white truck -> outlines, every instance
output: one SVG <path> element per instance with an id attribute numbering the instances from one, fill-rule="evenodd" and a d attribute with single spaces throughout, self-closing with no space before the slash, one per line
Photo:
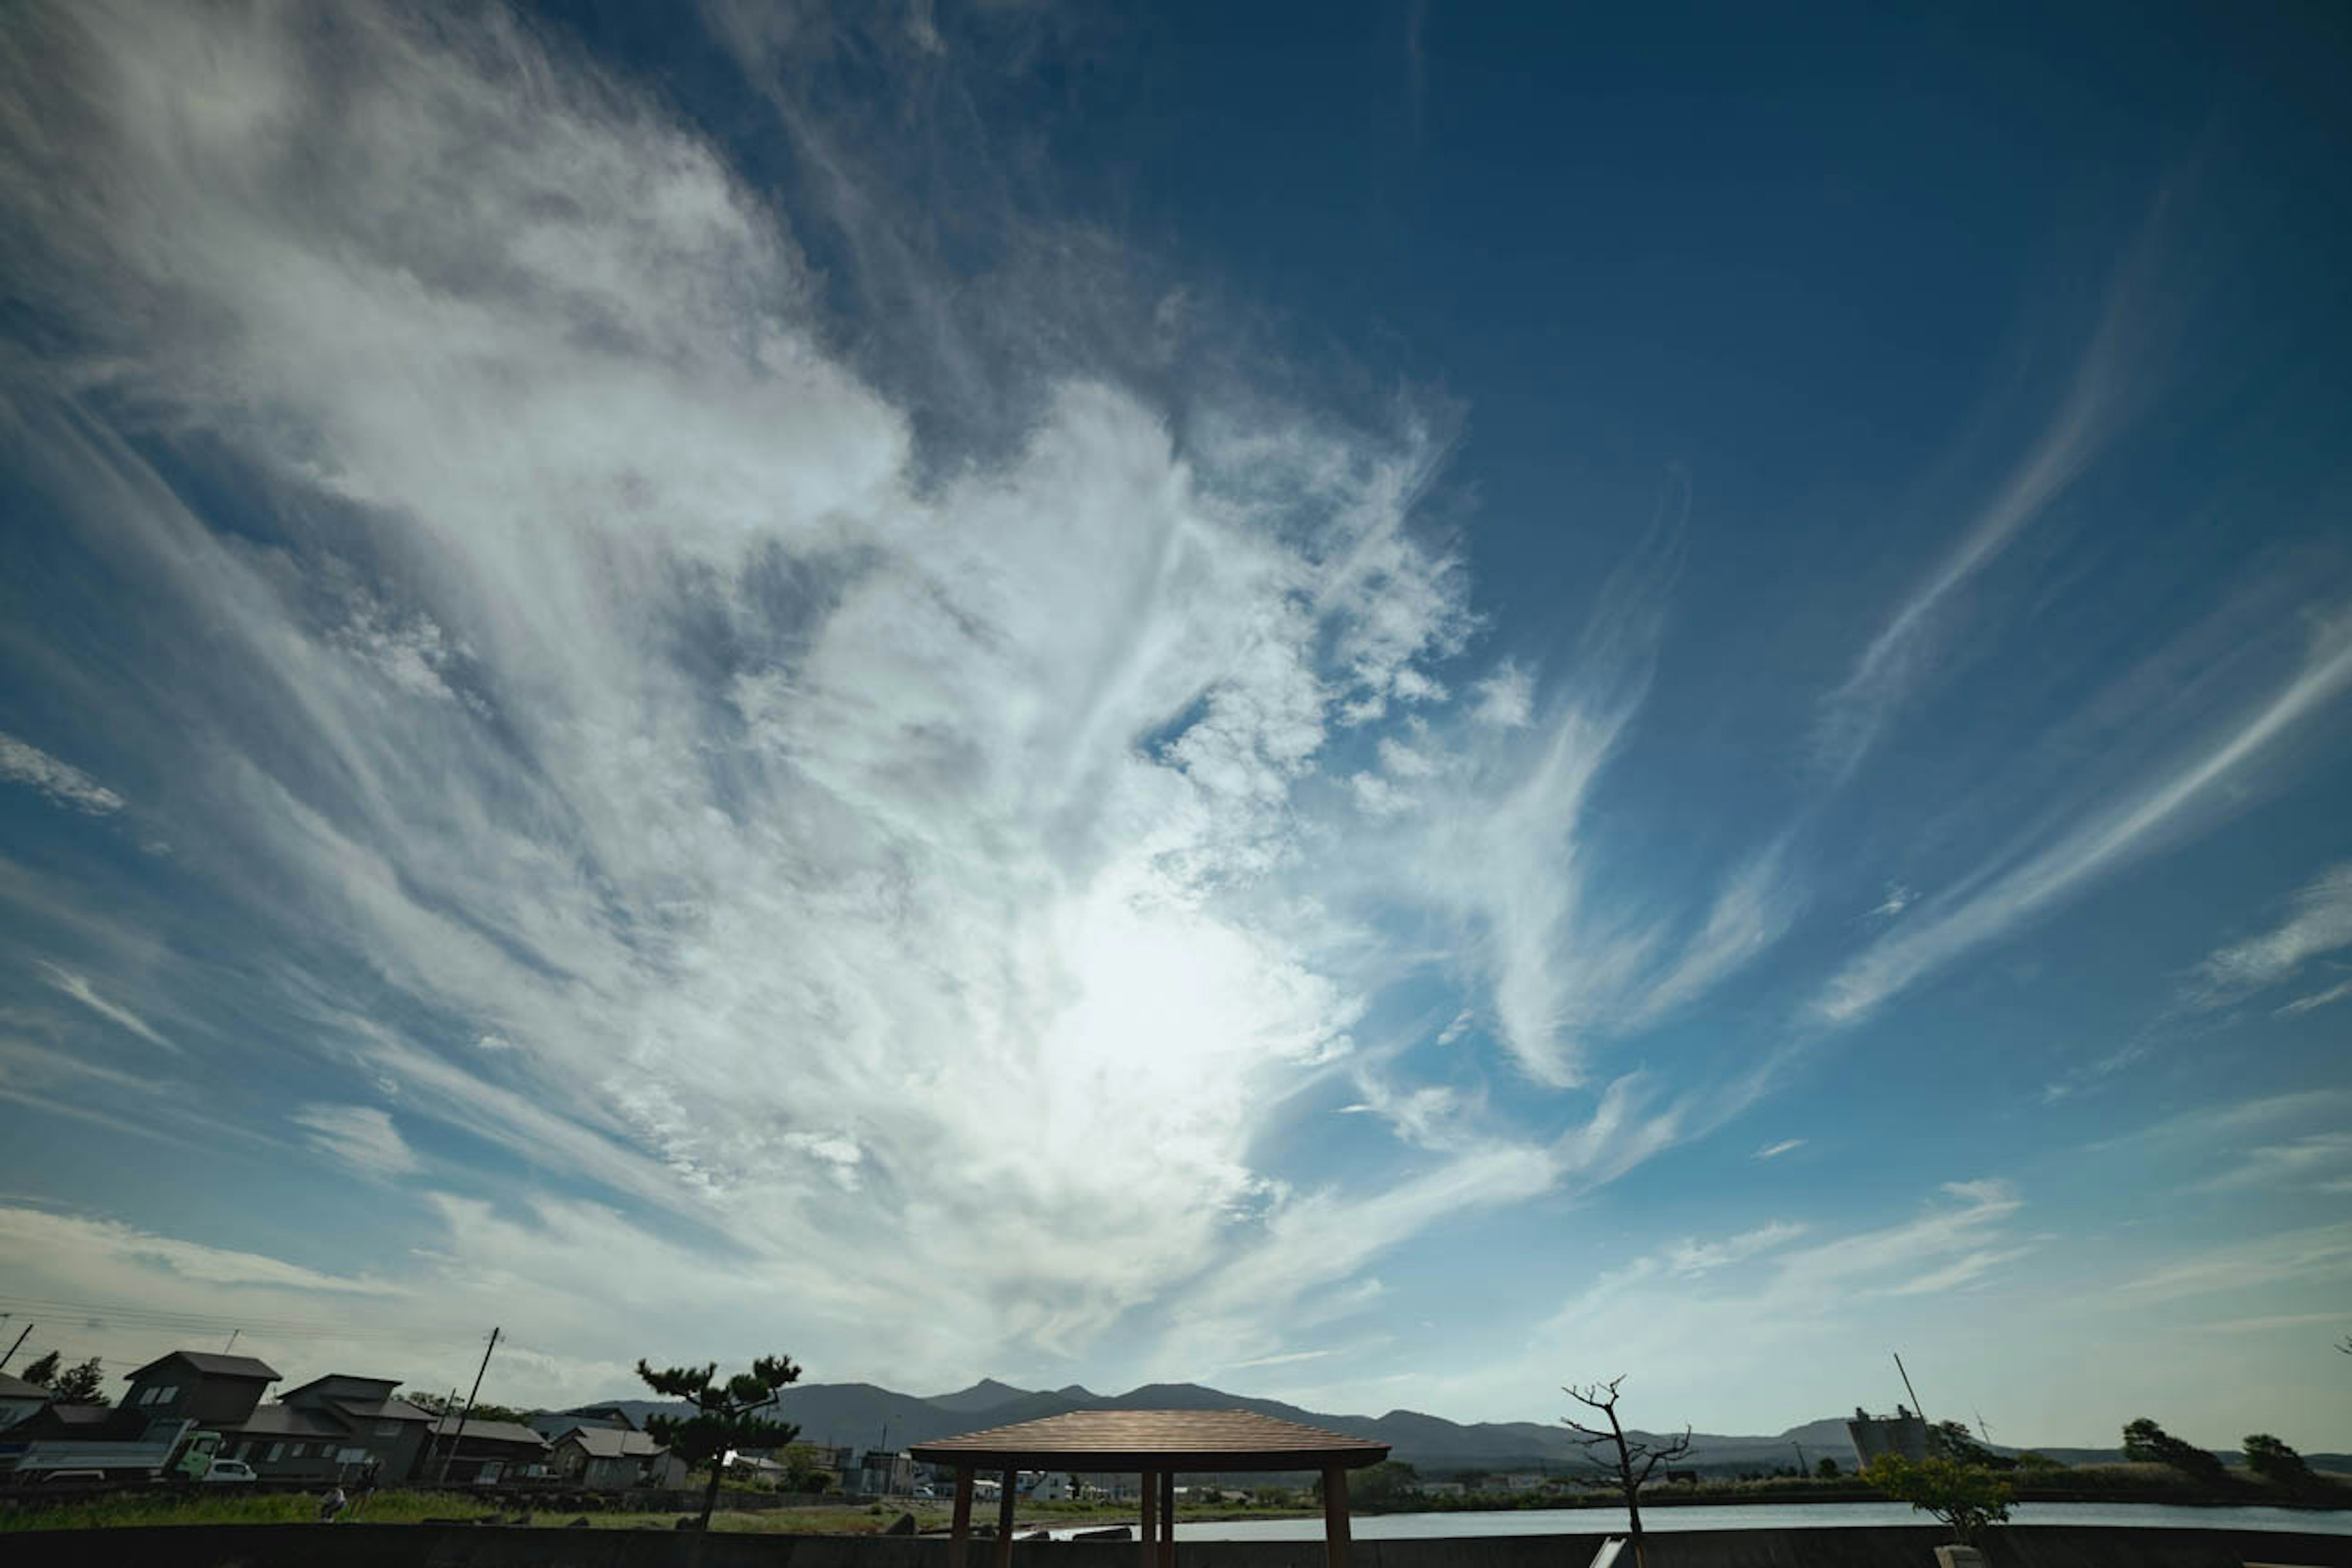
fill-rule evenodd
<path id="1" fill-rule="evenodd" d="M 20 1484 L 38 1482 L 71 1471 L 76 1479 L 88 1479 L 92 1471 L 103 1480 L 119 1481 L 170 1478 L 200 1480 L 206 1476 L 222 1442 L 219 1433 L 200 1430 L 190 1421 L 162 1421 L 152 1423 L 136 1441 L 51 1440 L 27 1443 L 13 1467 L 13 1478 Z"/>

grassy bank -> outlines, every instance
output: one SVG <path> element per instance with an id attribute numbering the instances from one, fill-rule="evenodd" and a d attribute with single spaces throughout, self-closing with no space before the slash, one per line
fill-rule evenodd
<path id="1" fill-rule="evenodd" d="M 223 1495 L 209 1493 L 121 1493 L 78 1501 L 0 1508 L 0 1531 L 70 1530 L 154 1525 L 304 1523 L 317 1520 L 317 1496 L 301 1494 Z M 907 1504 L 719 1510 L 713 1516 L 713 1530 L 731 1532 L 845 1535 L 880 1534 L 906 1512 L 914 1513 L 919 1531 L 944 1531 L 950 1525 L 951 1506 L 941 1500 Z M 383 1524 L 518 1517 L 514 1507 L 502 1510 L 462 1492 L 383 1492 L 345 1518 L 353 1521 Z M 1136 1507 L 1106 1503 L 1023 1505 L 1016 1530 L 1134 1524 Z M 538 1506 L 529 1511 L 533 1524 L 562 1525 L 580 1517 L 599 1529 L 673 1528 L 683 1511 L 599 1511 Z M 1310 1510 L 1222 1508 L 1179 1510 L 1180 1522 L 1240 1518 L 1298 1517 Z M 975 1523 L 993 1522 L 993 1507 L 975 1510 Z"/>
<path id="2" fill-rule="evenodd" d="M 131 1492 L 56 1504 L 31 1503 L 0 1509 L 0 1532 L 32 1530 L 66 1530 L 147 1525 L 244 1524 L 313 1522 L 318 1518 L 318 1496 L 295 1493 L 224 1493 L 215 1488 L 201 1494 Z M 411 1523 L 428 1519 L 452 1520 L 490 1517 L 497 1511 L 478 1499 L 459 1493 L 399 1491 L 382 1493 L 369 1500 L 357 1517 L 370 1523 Z"/>

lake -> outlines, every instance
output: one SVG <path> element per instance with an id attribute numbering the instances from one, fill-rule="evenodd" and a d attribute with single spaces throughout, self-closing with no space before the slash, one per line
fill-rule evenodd
<path id="1" fill-rule="evenodd" d="M 2305 1510 L 2263 1507 L 2197 1508 L 2133 1503 L 2021 1503 L 2012 1507 L 2012 1523 L 2261 1530 L 2352 1535 L 2352 1510 Z M 1474 1511 L 1354 1516 L 1351 1528 L 1356 1540 L 1407 1539 L 1515 1535 L 1624 1533 L 1628 1521 L 1622 1507 L 1570 1510 Z M 1931 1522 L 1902 1502 L 1662 1506 L 1643 1510 L 1646 1531 L 1869 1526 Z M 1320 1518 L 1178 1522 L 1179 1540 L 1278 1541 L 1322 1538 Z"/>

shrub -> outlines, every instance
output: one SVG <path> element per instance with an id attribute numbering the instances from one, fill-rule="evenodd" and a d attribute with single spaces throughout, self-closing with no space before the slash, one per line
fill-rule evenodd
<path id="1" fill-rule="evenodd" d="M 2013 1489 L 1983 1467 L 1966 1464 L 1949 1458 L 1933 1457 L 1916 1463 L 1890 1453 L 1874 1459 L 1861 1471 L 1862 1478 L 1888 1497 L 1911 1503 L 1915 1510 L 1928 1512 L 1952 1530 L 1958 1542 L 1970 1543 L 1979 1531 L 1989 1524 L 2007 1522 Z"/>

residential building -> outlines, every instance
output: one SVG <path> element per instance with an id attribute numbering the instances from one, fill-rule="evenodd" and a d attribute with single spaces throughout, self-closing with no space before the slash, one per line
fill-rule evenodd
<path id="1" fill-rule="evenodd" d="M 646 1488 L 674 1489 L 685 1488 L 688 1479 L 688 1466 L 650 1434 L 614 1426 L 578 1426 L 555 1439 L 550 1458 L 552 1473 L 568 1480 L 598 1490 L 621 1490 Z"/>
<path id="2" fill-rule="evenodd" d="M 217 1457 L 244 1460 L 264 1480 L 341 1480 L 348 1469 L 355 1476 L 364 1466 L 366 1448 L 351 1443 L 352 1433 L 347 1424 L 331 1411 L 272 1402 L 257 1407 L 246 1420 L 223 1432 L 224 1442 Z M 340 1457 L 343 1450 L 356 1447 L 359 1458 L 349 1465 Z M 404 1471 L 389 1479 L 404 1479 Z"/>
<path id="3" fill-rule="evenodd" d="M 358 1479 L 366 1474 L 389 1482 L 409 1479 L 423 1452 L 433 1417 L 429 1413 L 395 1396 L 398 1381 L 331 1373 L 282 1394 L 278 1404 L 328 1417 L 341 1426 L 334 1441 L 334 1462 L 340 1478 Z"/>
<path id="4" fill-rule="evenodd" d="M 142 1421 L 191 1420 L 215 1431 L 240 1426 L 253 1413 L 269 1384 L 281 1375 L 257 1358 L 186 1350 L 173 1352 L 131 1372 L 121 1409 L 136 1414 Z"/>
<path id="5" fill-rule="evenodd" d="M 868 1450 L 861 1458 L 856 1472 L 856 1490 L 866 1495 L 886 1496 L 903 1496 L 911 1494 L 915 1484 L 914 1461 L 909 1454 L 891 1451 Z"/>
<path id="6" fill-rule="evenodd" d="M 9 1374 L 0 1373 L 0 1430 L 13 1426 L 36 1414 L 49 1402 L 50 1395 L 46 1388 Z"/>
<path id="7" fill-rule="evenodd" d="M 446 1479 L 450 1485 L 488 1485 L 549 1475 L 551 1446 L 543 1436 L 530 1426 L 515 1423 L 472 1420 L 436 1422 L 427 1435 L 425 1451 L 420 1458 L 415 1479 L 431 1482 Z"/>

